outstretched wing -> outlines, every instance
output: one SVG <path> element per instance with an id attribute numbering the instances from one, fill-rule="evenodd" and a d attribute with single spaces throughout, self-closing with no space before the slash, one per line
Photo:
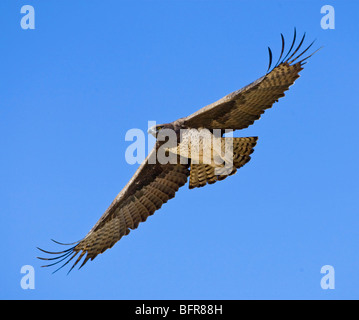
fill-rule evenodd
<path id="1" fill-rule="evenodd" d="M 67 264 L 78 255 L 74 263 L 69 272 L 75 267 L 81 259 L 85 256 L 80 268 L 90 259 L 92 260 L 99 254 L 110 248 L 125 235 L 129 233 L 131 229 L 136 229 L 140 222 L 146 221 L 147 217 L 151 215 L 170 199 L 174 197 L 177 190 L 186 183 L 189 175 L 188 165 L 178 164 L 170 164 L 162 165 L 158 163 L 150 164 L 149 159 L 155 156 L 155 147 L 135 173 L 129 182 L 117 196 L 109 207 L 95 225 L 83 239 L 76 243 L 69 249 L 59 252 L 51 252 L 38 248 L 42 251 L 49 254 L 54 254 L 57 256 L 50 258 L 38 258 L 44 260 L 54 260 L 55 262 L 45 266 L 51 266 L 64 261 L 63 265 L 54 272 Z M 63 244 L 56 241 L 56 243 Z"/>
<path id="2" fill-rule="evenodd" d="M 271 108 L 274 102 L 285 95 L 284 93 L 294 82 L 299 76 L 299 72 L 303 69 L 304 61 L 314 54 L 315 52 L 305 58 L 298 61 L 309 48 L 313 45 L 314 41 L 304 50 L 300 53 L 298 53 L 305 39 L 305 33 L 296 49 L 292 52 L 296 39 L 296 31 L 294 31 L 294 38 L 291 47 L 286 55 L 282 60 L 285 44 L 283 35 L 281 35 L 282 39 L 282 49 L 281 54 L 275 66 L 270 70 L 272 59 L 272 54 L 270 48 L 268 48 L 269 52 L 270 62 L 267 74 L 245 87 L 228 95 L 217 101 L 201 109 L 184 119 L 184 124 L 192 128 L 225 129 L 233 129 L 233 130 L 246 128 L 260 118 L 267 108 Z"/>

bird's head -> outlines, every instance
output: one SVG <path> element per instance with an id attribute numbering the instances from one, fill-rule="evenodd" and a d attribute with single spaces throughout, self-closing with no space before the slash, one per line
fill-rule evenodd
<path id="1" fill-rule="evenodd" d="M 156 138 L 157 138 L 157 136 L 160 130 L 161 130 L 166 126 L 162 124 L 163 125 L 155 125 L 148 129 L 148 134 L 150 134 Z"/>

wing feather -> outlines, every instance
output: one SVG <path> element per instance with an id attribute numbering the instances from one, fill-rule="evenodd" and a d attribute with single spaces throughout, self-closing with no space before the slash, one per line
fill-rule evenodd
<path id="1" fill-rule="evenodd" d="M 138 169 L 130 181 L 115 199 L 99 220 L 86 236 L 74 246 L 66 250 L 58 252 L 51 252 L 38 248 L 43 252 L 49 254 L 59 254 L 59 257 L 47 258 L 39 258 L 43 260 L 59 260 L 44 267 L 51 266 L 63 261 L 65 262 L 58 270 L 69 263 L 75 256 L 79 255 L 70 269 L 69 273 L 81 260 L 85 256 L 80 268 L 89 260 L 93 260 L 97 255 L 112 247 L 116 242 L 129 233 L 131 229 L 136 229 L 140 222 L 144 222 L 151 215 L 170 199 L 174 197 L 179 188 L 185 184 L 189 175 L 188 165 L 178 164 L 172 164 L 162 165 L 158 163 L 154 164 L 150 164 L 148 160 L 154 153 L 155 148 Z"/>
<path id="2" fill-rule="evenodd" d="M 313 45 L 314 41 L 302 52 L 298 54 L 299 50 L 304 42 L 305 34 L 303 36 L 298 46 L 292 51 L 294 47 L 296 38 L 296 30 L 292 44 L 288 52 L 280 63 L 279 62 L 283 55 L 285 42 L 281 34 L 282 42 L 282 48 L 280 57 L 274 68 L 265 75 L 247 86 L 230 94 L 219 100 L 201 109 L 184 119 L 184 124 L 189 127 L 194 128 L 223 129 L 232 129 L 234 130 L 246 128 L 260 118 L 263 113 L 282 97 L 299 76 L 299 72 L 303 69 L 303 62 L 313 54 L 298 62 L 294 62 L 300 57 Z M 272 61 L 272 54 L 269 48 L 270 66 Z"/>

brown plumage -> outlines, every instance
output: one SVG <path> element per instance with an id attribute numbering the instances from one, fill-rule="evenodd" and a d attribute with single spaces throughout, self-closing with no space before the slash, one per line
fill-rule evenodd
<path id="1" fill-rule="evenodd" d="M 139 223 L 144 221 L 170 199 L 174 197 L 178 189 L 185 184 L 190 176 L 189 188 L 201 187 L 207 184 L 212 184 L 233 174 L 250 160 L 250 156 L 257 141 L 257 137 L 250 137 L 246 138 L 233 138 L 233 163 L 230 171 L 223 174 L 219 171 L 215 172 L 216 167 L 211 163 L 200 162 L 195 163 L 189 155 L 187 164 L 177 160 L 177 164 L 160 164 L 154 157 L 163 144 L 158 139 L 154 148 L 137 170 L 129 182 L 117 196 L 95 225 L 82 240 L 72 244 L 73 246 L 66 250 L 58 252 L 51 252 L 41 249 L 45 253 L 57 255 L 52 258 L 41 258 L 39 259 L 55 261 L 46 266 L 51 266 L 63 261 L 62 267 L 72 261 L 74 262 L 70 271 L 84 258 L 80 266 L 81 267 L 90 259 L 92 260 L 99 254 L 110 248 L 125 235 L 138 227 Z M 207 128 L 214 136 L 215 129 L 220 129 L 221 137 L 226 129 L 234 130 L 247 128 L 280 98 L 299 76 L 305 62 L 313 53 L 305 58 L 301 57 L 311 47 L 313 43 L 300 53 L 298 53 L 304 41 L 305 34 L 295 50 L 296 32 L 294 32 L 294 39 L 288 52 L 284 58 L 285 42 L 282 34 L 282 50 L 277 63 L 271 70 L 272 54 L 269 48 L 270 63 L 267 73 L 262 77 L 245 87 L 228 95 L 221 99 L 201 109 L 189 116 L 164 125 L 157 126 L 150 132 L 157 137 L 160 130 L 164 128 L 174 130 L 178 138 L 178 144 L 181 140 L 180 130 Z M 184 157 L 179 150 L 175 157 Z M 215 156 L 213 147 L 211 151 L 212 161 Z M 168 148 L 167 152 L 177 150 L 176 144 L 173 150 Z M 231 138 L 221 138 L 222 140 Z"/>
<path id="2" fill-rule="evenodd" d="M 207 184 L 212 184 L 218 181 L 223 180 L 227 177 L 236 173 L 237 169 L 245 165 L 251 159 L 250 154 L 253 153 L 258 137 L 248 137 L 244 138 L 233 138 L 233 163 L 234 165 L 232 171 L 227 175 L 215 174 L 215 167 L 207 164 L 191 164 L 189 188 L 202 187 Z M 224 144 L 222 142 L 222 150 Z M 221 138 L 224 139 L 231 139 L 229 138 Z"/>

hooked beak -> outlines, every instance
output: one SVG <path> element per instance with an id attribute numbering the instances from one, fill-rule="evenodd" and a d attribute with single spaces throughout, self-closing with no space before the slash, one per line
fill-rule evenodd
<path id="1" fill-rule="evenodd" d="M 150 134 L 155 137 L 156 137 L 156 130 L 155 126 L 152 126 L 152 127 L 148 129 L 148 134 Z"/>

